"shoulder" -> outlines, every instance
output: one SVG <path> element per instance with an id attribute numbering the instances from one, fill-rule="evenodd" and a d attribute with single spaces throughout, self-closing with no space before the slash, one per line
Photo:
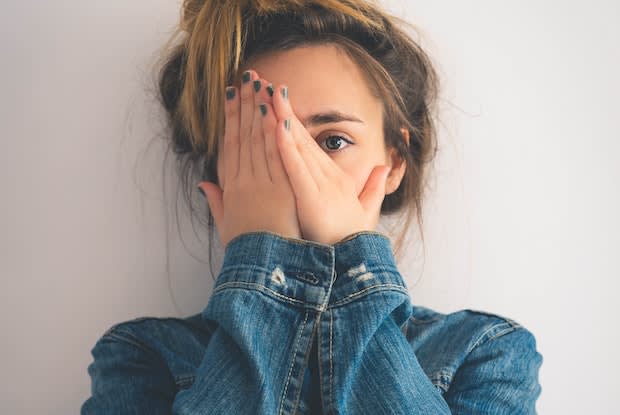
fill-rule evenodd
<path id="1" fill-rule="evenodd" d="M 171 335 L 185 335 L 200 336 L 204 334 L 210 335 L 214 327 L 203 321 L 200 314 L 196 314 L 185 318 L 144 316 L 131 319 L 116 323 L 111 326 L 103 333 L 102 337 L 113 337 L 123 339 L 135 340 L 141 343 L 148 344 L 155 343 Z"/>
<path id="2" fill-rule="evenodd" d="M 185 318 L 165 317 L 154 317 L 148 316 L 135 318 L 117 323 L 108 328 L 97 341 L 91 351 L 94 358 L 93 366 L 100 364 L 111 355 L 115 356 L 115 365 L 133 365 L 137 360 L 152 367 L 165 368 L 167 373 L 171 374 L 180 383 L 185 377 L 191 377 L 195 368 L 200 362 L 201 357 L 216 327 L 213 323 L 204 320 L 200 313 Z"/>
<path id="3" fill-rule="evenodd" d="M 407 323 L 403 328 L 403 332 L 412 346 L 423 368 L 434 384 L 444 392 L 449 388 L 457 372 L 462 366 L 470 364 L 474 360 L 485 363 L 484 370 L 493 370 L 506 365 L 525 365 L 530 373 L 535 373 L 543 358 L 536 349 L 536 341 L 532 332 L 516 321 L 508 317 L 485 311 L 467 309 L 449 313 L 441 313 L 425 307 L 415 306 Z"/>
<path id="4" fill-rule="evenodd" d="M 407 331 L 413 331 L 417 335 L 429 336 L 438 334 L 448 330 L 453 334 L 458 333 L 466 334 L 464 338 L 470 338 L 475 334 L 479 335 L 471 344 L 472 348 L 484 342 L 517 330 L 528 330 L 515 320 L 492 312 L 470 309 L 466 309 L 450 313 L 441 313 L 426 307 L 418 306 L 413 306 L 412 312 L 403 330 L 407 336 Z"/>
<path id="5" fill-rule="evenodd" d="M 450 313 L 441 313 L 425 307 L 414 306 L 406 330 L 413 330 L 417 335 L 434 336 L 450 331 L 452 337 L 456 337 L 462 341 L 468 341 L 468 351 L 483 343 L 518 330 L 529 332 L 524 326 L 512 319 L 498 314 L 485 311 L 466 309 Z"/>
<path id="6" fill-rule="evenodd" d="M 91 378 L 91 395 L 82 405 L 80 413 L 84 414 L 99 413 L 162 413 L 162 408 L 169 408 L 177 391 L 190 387 L 194 380 L 195 367 L 199 362 L 210 336 L 211 327 L 203 322 L 200 314 L 184 318 L 141 317 L 117 323 L 108 328 L 95 343 L 91 350 L 93 360 L 89 365 L 87 371 Z"/>
<path id="7" fill-rule="evenodd" d="M 105 331 L 99 340 L 114 340 L 129 343 L 137 347 L 151 351 L 160 352 L 166 349 L 187 347 L 193 344 L 206 344 L 209 340 L 216 327 L 214 323 L 204 320 L 200 313 L 183 318 L 144 316 L 120 322 L 114 324 Z"/>

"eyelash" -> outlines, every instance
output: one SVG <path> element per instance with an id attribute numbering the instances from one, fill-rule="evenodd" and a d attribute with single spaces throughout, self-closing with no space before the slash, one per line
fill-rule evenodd
<path id="1" fill-rule="evenodd" d="M 329 153 L 335 153 L 341 151 L 349 145 L 353 145 L 354 143 L 348 139 L 341 135 L 337 134 L 331 134 L 326 137 L 320 140 L 319 146 L 323 147 L 321 143 L 325 143 L 328 139 L 335 137 L 336 137 L 343 141 L 347 143 L 347 146 L 339 148 L 340 149 L 333 150 L 326 148 L 324 149 Z"/>

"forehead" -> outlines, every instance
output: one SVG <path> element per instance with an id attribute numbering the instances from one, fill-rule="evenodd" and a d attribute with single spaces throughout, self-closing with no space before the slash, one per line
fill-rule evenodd
<path id="1" fill-rule="evenodd" d="M 263 55 L 251 60 L 243 69 L 255 69 L 260 77 L 276 85 L 281 84 L 287 85 L 289 89 L 289 97 L 297 116 L 302 119 L 308 115 L 328 109 L 335 110 L 354 115 L 365 120 L 382 118 L 381 103 L 372 93 L 362 72 L 358 66 L 345 52 L 330 44 L 298 47 L 290 50 L 275 52 Z"/>

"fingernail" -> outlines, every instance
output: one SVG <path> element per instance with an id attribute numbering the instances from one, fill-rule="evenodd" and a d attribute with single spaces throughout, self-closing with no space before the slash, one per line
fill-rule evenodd
<path id="1" fill-rule="evenodd" d="M 290 119 L 285 119 L 284 122 L 285 129 L 288 131 L 290 131 Z"/>
<path id="2" fill-rule="evenodd" d="M 250 81 L 251 77 L 251 72 L 248 70 L 243 73 L 242 78 L 243 83 L 246 83 Z"/>
<path id="3" fill-rule="evenodd" d="M 288 99 L 288 87 L 283 87 L 281 90 L 281 94 L 284 99 Z"/>
<path id="4" fill-rule="evenodd" d="M 261 86 L 261 81 L 259 80 L 255 80 L 254 83 L 254 89 L 257 93 L 260 90 Z"/>
<path id="5" fill-rule="evenodd" d="M 203 189 L 199 186 L 197 186 L 198 189 L 202 195 L 206 200 L 206 195 Z"/>
<path id="6" fill-rule="evenodd" d="M 226 99 L 228 100 L 232 100 L 235 96 L 236 92 L 234 87 L 227 87 L 226 90 Z"/>
<path id="7" fill-rule="evenodd" d="M 269 95 L 272 96 L 273 96 L 274 92 L 274 89 L 272 84 L 269 84 L 266 88 Z"/>
<path id="8" fill-rule="evenodd" d="M 262 103 L 259 106 L 261 113 L 264 117 L 267 113 L 267 108 L 266 104 Z"/>

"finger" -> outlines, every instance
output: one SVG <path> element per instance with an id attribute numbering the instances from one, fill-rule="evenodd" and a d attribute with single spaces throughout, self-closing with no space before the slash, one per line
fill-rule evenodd
<path id="1" fill-rule="evenodd" d="M 332 175 L 327 173 L 330 167 L 326 165 L 325 157 L 330 163 L 331 160 L 319 147 L 313 138 L 297 118 L 295 117 L 291 119 L 291 127 L 292 135 L 296 143 L 298 151 L 310 169 L 311 174 L 320 189 L 323 189 Z"/>
<path id="2" fill-rule="evenodd" d="M 242 76 L 242 82 L 240 90 L 240 98 L 241 102 L 239 136 L 239 174 L 245 174 L 252 175 L 253 171 L 251 151 L 251 133 L 255 110 L 254 105 L 254 93 L 251 81 L 257 78 L 257 74 L 253 71 L 249 70 L 244 72 Z"/>
<path id="3" fill-rule="evenodd" d="M 239 127 L 240 105 L 240 101 L 236 87 L 226 87 L 225 110 L 225 124 L 224 147 L 224 174 L 225 178 L 223 182 L 233 179 L 237 176 L 239 167 Z"/>
<path id="4" fill-rule="evenodd" d="M 291 121 L 287 119 L 279 122 L 276 129 L 277 144 L 283 164 L 294 192 L 297 199 L 301 199 L 302 197 L 317 198 L 319 190 L 316 183 L 310 174 L 310 170 L 301 156 L 298 150 L 289 127 L 284 127 Z"/>
<path id="5" fill-rule="evenodd" d="M 257 95 L 259 97 L 254 102 L 264 102 L 270 104 L 272 104 L 274 92 L 273 84 L 262 78 L 261 79 L 257 73 L 256 78 L 252 82 L 252 87 L 256 98 Z M 257 89 L 255 82 L 260 80 L 260 88 Z"/>
<path id="6" fill-rule="evenodd" d="M 367 215 L 371 215 L 380 210 L 381 205 L 385 197 L 385 192 L 387 177 L 390 171 L 390 168 L 386 166 L 375 166 L 371 172 L 359 197 L 359 201 Z"/>
<path id="7" fill-rule="evenodd" d="M 272 83 L 270 83 L 264 79 L 260 79 L 262 80 L 262 84 L 265 88 L 261 88 L 260 92 L 262 101 L 269 104 L 272 104 L 273 99 L 272 98 L 274 94 L 274 88 Z"/>
<path id="8" fill-rule="evenodd" d="M 319 186 L 334 174 L 330 170 L 330 163 L 333 164 L 331 159 L 319 146 L 301 122 L 300 122 L 295 114 L 288 98 L 288 87 L 281 85 L 276 88 L 273 100 L 274 109 L 279 120 L 290 118 L 292 123 L 291 128 L 301 154 L 307 162 L 307 164 L 311 169 L 312 174 Z"/>
<path id="9" fill-rule="evenodd" d="M 284 181 L 287 177 L 277 145 L 276 140 L 277 119 L 272 105 L 265 103 L 266 109 L 265 114 L 262 118 L 263 133 L 265 141 L 265 155 L 268 169 L 272 182 L 276 183 Z"/>
<path id="10" fill-rule="evenodd" d="M 265 142 L 262 123 L 263 113 L 267 111 L 267 107 L 262 103 L 263 101 L 261 96 L 266 93 L 263 85 L 266 85 L 261 78 L 253 81 L 254 95 L 254 109 L 255 113 L 253 121 L 251 137 L 253 176 L 259 178 L 266 177 L 270 177 L 266 159 Z"/>

